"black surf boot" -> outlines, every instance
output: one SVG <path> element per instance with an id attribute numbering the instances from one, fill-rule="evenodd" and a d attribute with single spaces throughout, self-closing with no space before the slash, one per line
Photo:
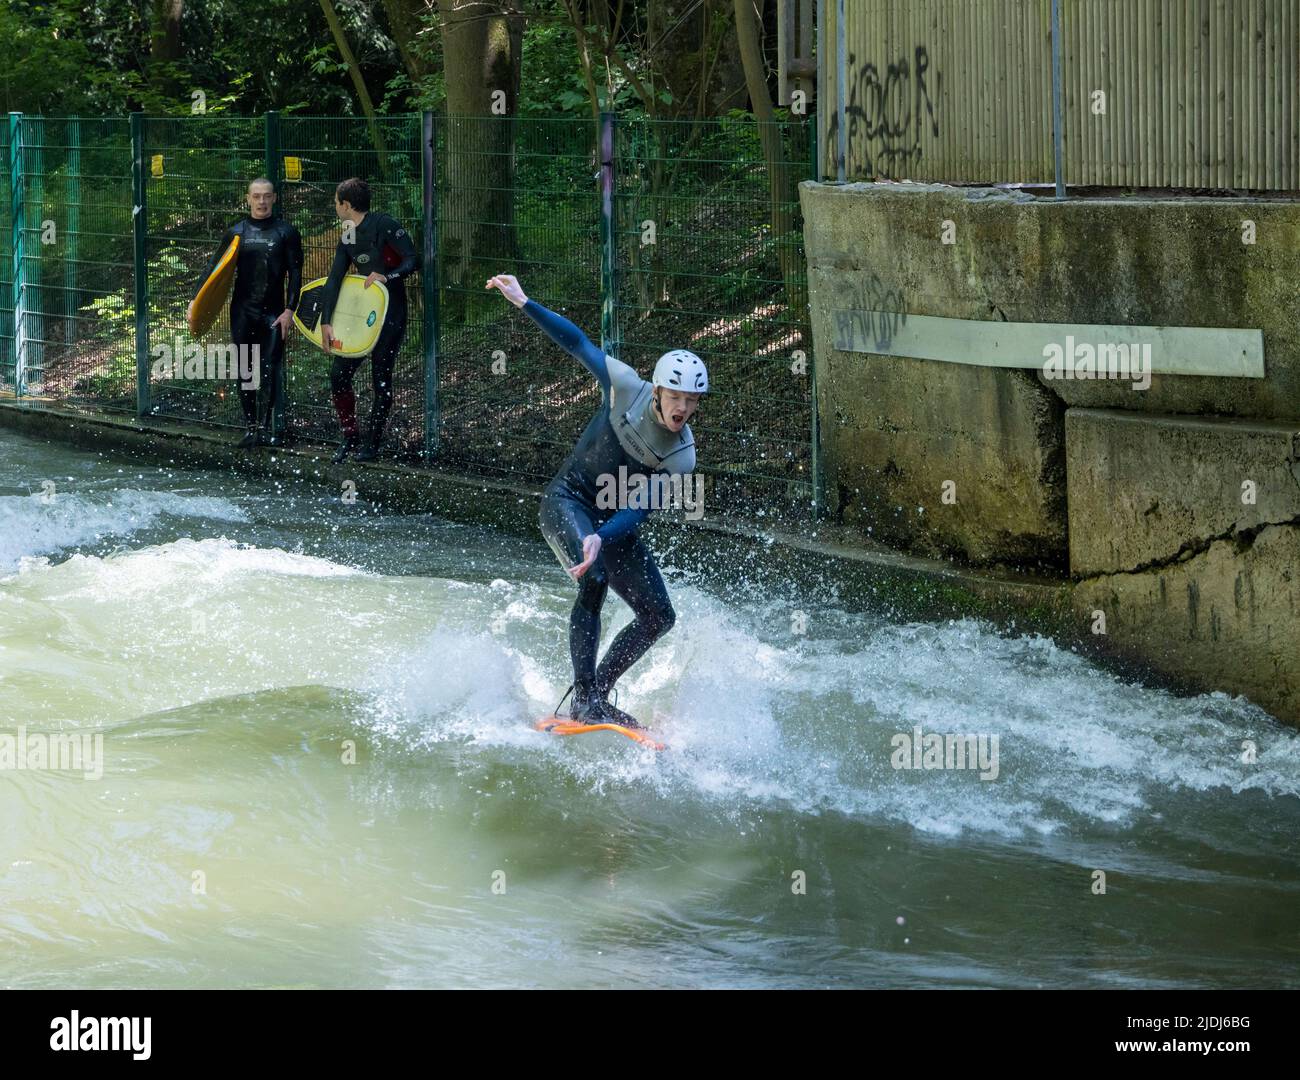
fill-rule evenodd
<path id="1" fill-rule="evenodd" d="M 259 432 L 258 446 L 279 447 L 282 441 L 276 437 L 274 427 L 274 399 L 268 399 L 262 428 Z"/>
<path id="2" fill-rule="evenodd" d="M 345 434 L 341 443 L 332 458 L 332 464 L 342 464 L 346 459 L 357 447 L 359 440 L 357 434 Z"/>
<path id="3" fill-rule="evenodd" d="M 575 686 L 570 711 L 570 718 L 577 722 L 587 724 L 598 724 L 612 722 L 605 711 L 605 703 L 596 695 Z"/>
<path id="4" fill-rule="evenodd" d="M 381 439 L 371 436 L 366 442 L 364 446 L 356 453 L 355 460 L 362 462 L 375 460 L 378 456 Z"/>
<path id="5" fill-rule="evenodd" d="M 610 719 L 606 722 L 615 723 L 636 730 L 645 730 L 645 726 L 631 716 L 603 699 L 601 703 L 604 712 Z M 614 691 L 616 701 L 618 691 Z"/>
<path id="6" fill-rule="evenodd" d="M 255 424 L 248 426 L 245 436 L 237 443 L 238 448 L 245 449 L 252 448 L 259 445 L 260 433 L 260 428 Z"/>

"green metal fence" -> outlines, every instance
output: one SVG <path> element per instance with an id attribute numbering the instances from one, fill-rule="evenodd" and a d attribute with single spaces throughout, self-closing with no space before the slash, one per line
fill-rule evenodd
<path id="1" fill-rule="evenodd" d="M 7 204 L 11 207 L 4 254 L 4 308 L 0 310 L 0 347 L 3 351 L 2 386 L 15 394 L 135 409 L 136 371 L 130 144 L 129 121 L 123 118 L 10 117 L 10 162 Z"/>
<path id="2" fill-rule="evenodd" d="M 13 234 L 20 207 L 15 206 L 12 173 L 18 158 L 11 153 L 10 120 L 6 117 L 0 124 L 0 211 L 4 216 L 0 229 L 0 394 L 15 393 L 15 374 L 14 297 Z"/>
<path id="3" fill-rule="evenodd" d="M 812 173 L 811 124 L 775 124 L 765 153 L 757 123 L 738 119 L 695 123 L 417 115 L 364 119 L 267 115 L 262 117 L 9 118 L 1 145 L 4 221 L 0 231 L 0 393 L 224 426 L 242 425 L 237 398 L 229 384 L 151 379 L 151 349 L 190 343 L 183 312 L 224 229 L 243 214 L 247 181 L 264 174 L 276 184 L 281 212 L 299 229 L 305 245 L 304 283 L 326 275 L 341 228 L 332 208 L 335 184 L 354 174 L 371 182 L 374 206 L 403 222 L 426 254 L 423 272 L 408 280 L 409 328 L 394 373 L 395 405 L 386 444 L 402 453 L 489 475 L 541 483 L 553 474 L 600 400 L 591 379 L 485 282 L 494 273 L 514 273 L 530 296 L 561 312 L 647 376 L 660 352 L 689 347 L 707 359 L 713 386 L 695 429 L 711 509 L 804 515 L 812 511 L 815 467 L 811 374 L 797 359 L 811 354 L 796 183 Z M 337 434 L 328 388 L 329 358 L 295 335 L 289 340 L 285 423 L 292 438 L 327 441 Z M 368 408 L 368 367 L 356 375 L 360 415 Z M 208 335 L 213 342 L 229 334 L 223 317 Z M 776 184 L 767 165 L 779 145 Z"/>
<path id="4" fill-rule="evenodd" d="M 708 496 L 719 505 L 769 507 L 773 512 L 813 501 L 814 458 L 811 333 L 807 321 L 807 284 L 797 186 L 812 170 L 811 125 L 726 119 L 695 122 L 636 120 L 617 124 L 615 213 L 618 243 L 613 297 L 619 356 L 647 376 L 659 355 L 673 348 L 688 348 L 706 360 L 712 388 L 692 426 L 701 450 L 700 459 L 711 475 Z M 766 153 L 762 144 L 764 134 L 772 140 Z M 777 167 L 764 167 L 770 155 Z"/>
<path id="5" fill-rule="evenodd" d="M 595 195 L 594 124 L 542 119 L 515 122 L 512 165 L 499 137 L 503 118 L 453 118 L 439 125 L 439 186 L 440 308 L 439 387 L 442 459 L 459 466 L 539 482 L 552 475 L 598 403 L 600 393 L 584 370 L 552 345 L 529 319 L 484 284 L 493 274 L 515 274 L 528 296 L 570 318 L 596 341 L 600 333 L 601 288 L 600 207 Z"/>

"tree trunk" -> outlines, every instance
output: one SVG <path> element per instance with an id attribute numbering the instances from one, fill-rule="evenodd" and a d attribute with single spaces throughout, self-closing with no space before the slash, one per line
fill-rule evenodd
<path id="1" fill-rule="evenodd" d="M 421 58 L 415 44 L 420 27 L 421 15 L 430 9 L 431 0 L 382 0 L 382 5 L 393 41 L 397 47 L 404 66 L 412 80 L 417 80 L 429 73 L 428 66 Z"/>
<path id="2" fill-rule="evenodd" d="M 797 296 L 792 279 L 801 276 L 802 270 L 792 239 L 794 217 L 790 189 L 790 169 L 785 159 L 780 132 L 774 122 L 774 112 L 767 85 L 765 65 L 761 47 L 761 18 L 753 0 L 735 0 L 736 29 L 752 110 L 759 123 L 759 133 L 768 175 L 770 217 L 787 298 Z"/>
<path id="3" fill-rule="evenodd" d="M 169 65 L 158 78 L 159 87 L 170 94 L 179 93 L 180 89 L 175 76 L 175 69 L 169 66 L 178 62 L 181 56 L 181 23 L 185 0 L 151 0 L 150 53 L 151 63 Z"/>
<path id="4" fill-rule="evenodd" d="M 349 46 L 331 0 L 319 0 L 335 42 L 347 66 L 369 127 L 371 138 L 376 150 L 381 175 L 385 181 L 389 176 L 389 158 L 385 142 L 375 116 L 374 108 L 358 64 Z"/>
<path id="5" fill-rule="evenodd" d="M 445 214 L 440 221 L 440 235 L 444 246 L 447 283 L 463 290 L 471 279 L 472 260 L 484 260 L 481 277 L 510 268 L 519 255 L 514 219 L 515 130 L 520 82 L 523 21 L 509 0 L 438 0 L 441 21 L 447 106 Z"/>

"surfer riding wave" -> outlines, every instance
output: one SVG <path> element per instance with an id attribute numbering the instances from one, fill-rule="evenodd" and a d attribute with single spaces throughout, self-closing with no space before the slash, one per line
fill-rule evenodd
<path id="1" fill-rule="evenodd" d="M 542 533 L 563 567 L 578 582 L 578 595 L 570 617 L 570 648 L 573 670 L 571 718 L 587 723 L 614 723 L 637 729 L 643 725 L 605 700 L 616 683 L 676 621 L 657 562 L 636 531 L 651 511 L 647 505 L 601 508 L 597 491 L 625 468 L 627 476 L 656 474 L 686 477 L 695 467 L 694 440 L 688 423 L 709 385 L 703 360 L 685 349 L 665 353 L 656 364 L 652 383 L 642 379 L 633 368 L 602 352 L 572 322 L 527 298 L 514 275 L 493 276 L 487 283 L 528 315 L 555 343 L 579 360 L 600 384 L 602 403 L 543 495 L 539 516 Z M 597 667 L 601 610 L 610 587 L 632 608 L 636 618 L 616 636 Z"/>

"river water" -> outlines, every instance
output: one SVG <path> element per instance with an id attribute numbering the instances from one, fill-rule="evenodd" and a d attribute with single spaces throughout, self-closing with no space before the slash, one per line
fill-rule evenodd
<path id="1" fill-rule="evenodd" d="M 420 516 L 381 513 L 323 490 L 131 463 L 0 433 L 0 733 L 15 747 L 55 733 L 102 734 L 102 774 L 11 765 L 0 773 L 0 984 L 13 987 L 424 987 L 553 986 L 1228 987 L 1300 985 L 1300 735 L 1239 698 L 1177 696 L 1126 682 L 1042 638 L 1008 636 L 977 620 L 923 624 L 842 609 L 824 585 L 770 589 L 735 568 L 722 585 L 693 566 L 664 565 L 678 625 L 624 680 L 619 705 L 650 722 L 672 748 L 658 755 L 610 733 L 558 739 L 530 729 L 566 689 L 570 584 L 542 543 Z M 998 736 L 997 770 L 894 768 L 894 738 L 914 731 Z M 605 640 L 629 617 L 610 594 Z"/>

